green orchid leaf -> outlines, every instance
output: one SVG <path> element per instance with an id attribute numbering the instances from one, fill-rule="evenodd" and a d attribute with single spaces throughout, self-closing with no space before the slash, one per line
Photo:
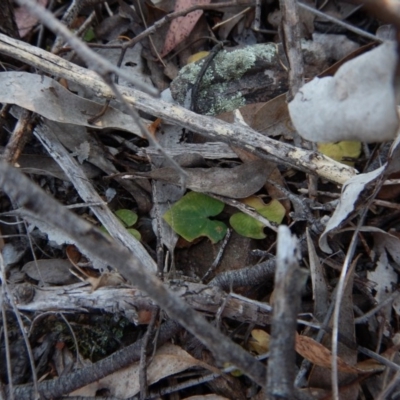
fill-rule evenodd
<path id="1" fill-rule="evenodd" d="M 222 212 L 225 204 L 201 193 L 193 192 L 189 192 L 177 202 L 165 213 L 163 217 L 173 230 L 186 240 L 191 242 L 197 238 L 205 236 L 209 238 L 213 243 L 217 243 L 225 236 L 227 229 L 226 225 L 220 221 L 210 220 L 209 218 L 217 215 Z"/>
<path id="2" fill-rule="evenodd" d="M 266 237 L 264 230 L 265 225 L 248 215 L 240 212 L 232 215 L 230 219 L 230 223 L 233 229 L 238 233 L 243 236 L 256 239 L 263 239 Z M 272 200 L 270 203 L 266 204 L 258 197 L 253 196 L 244 200 L 243 203 L 254 208 L 258 213 L 270 221 L 279 224 L 281 223 L 285 215 L 285 207 L 277 200 Z"/>
<path id="3" fill-rule="evenodd" d="M 133 228 L 129 228 L 132 226 L 136 223 L 138 218 L 137 214 L 130 210 L 126 209 L 119 209 L 114 213 L 130 234 L 140 241 L 141 240 L 141 236 L 140 232 Z M 109 234 L 107 230 L 104 226 L 101 226 L 100 229 L 103 233 Z"/>
<path id="4" fill-rule="evenodd" d="M 83 37 L 83 40 L 86 42 L 90 42 L 97 38 L 94 32 L 93 28 L 89 28 L 85 33 Z"/>
<path id="5" fill-rule="evenodd" d="M 265 225 L 248 215 L 240 212 L 241 213 L 236 213 L 231 216 L 229 221 L 231 226 L 237 233 L 245 237 L 256 239 L 262 239 L 267 238 L 263 230 Z"/>
<path id="6" fill-rule="evenodd" d="M 122 222 L 125 226 L 126 227 L 130 227 L 134 225 L 137 221 L 138 217 L 137 214 L 130 210 L 126 209 L 120 209 L 115 212 L 115 214 Z"/>
<path id="7" fill-rule="evenodd" d="M 139 241 L 141 240 L 141 236 L 140 232 L 133 228 L 130 228 L 126 230 Z"/>

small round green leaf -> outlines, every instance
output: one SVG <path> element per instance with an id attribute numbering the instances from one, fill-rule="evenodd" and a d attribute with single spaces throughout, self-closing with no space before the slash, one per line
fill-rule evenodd
<path id="1" fill-rule="evenodd" d="M 89 28 L 85 33 L 83 37 L 83 40 L 86 42 L 90 42 L 97 38 L 94 32 L 93 28 Z"/>
<path id="2" fill-rule="evenodd" d="M 211 220 L 207 217 L 215 216 L 222 212 L 225 204 L 201 193 L 193 192 L 189 192 L 177 202 L 165 213 L 163 217 L 173 230 L 185 239 L 190 242 L 199 237 L 206 236 L 215 244 L 219 241 L 226 235 L 227 227 L 223 222 Z"/>
<path id="3" fill-rule="evenodd" d="M 126 230 L 139 241 L 141 240 L 141 236 L 140 232 L 133 228 L 130 228 Z"/>
<path id="4" fill-rule="evenodd" d="M 238 233 L 243 236 L 256 239 L 264 239 L 266 236 L 263 230 L 265 225 L 248 215 L 243 213 L 236 213 L 231 216 L 230 223 L 233 229 Z M 242 201 L 246 204 L 252 207 L 261 215 L 270 221 L 279 224 L 281 223 L 285 215 L 285 207 L 277 200 L 272 200 L 270 203 L 266 204 L 259 198 L 254 196 Z"/>
<path id="5" fill-rule="evenodd" d="M 231 226 L 237 233 L 245 237 L 256 239 L 262 239 L 267 238 L 263 230 L 265 226 L 260 222 L 248 215 L 240 212 L 241 213 L 236 213 L 231 216 L 229 221 Z"/>
<path id="6" fill-rule="evenodd" d="M 271 222 L 273 222 L 277 224 L 280 224 L 283 220 L 285 216 L 286 211 L 284 207 L 278 200 L 274 199 L 270 203 L 266 204 L 259 208 L 255 208 L 257 212 L 267 219 Z"/>
<path id="7" fill-rule="evenodd" d="M 138 217 L 137 214 L 130 210 L 126 209 L 120 209 L 115 212 L 116 216 L 122 221 L 125 226 L 126 227 L 130 227 L 134 225 L 137 221 Z"/>

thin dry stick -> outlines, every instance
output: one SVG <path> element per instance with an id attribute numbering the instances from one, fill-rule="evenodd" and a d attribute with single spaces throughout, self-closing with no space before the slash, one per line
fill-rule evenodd
<path id="1" fill-rule="evenodd" d="M 367 322 L 369 318 L 376 314 L 377 312 L 387 305 L 391 303 L 397 299 L 398 296 L 399 298 L 400 292 L 396 290 L 387 298 L 372 309 L 364 314 L 354 319 L 355 324 L 359 324 Z"/>
<path id="2" fill-rule="evenodd" d="M 304 65 L 300 39 L 300 24 L 297 7 L 297 0 L 280 0 L 280 7 L 282 14 L 282 29 L 284 36 L 282 39 L 290 66 L 288 76 L 289 84 L 289 88 L 287 96 L 287 101 L 290 102 L 303 85 L 304 81 Z"/>
<path id="3" fill-rule="evenodd" d="M 343 27 L 352 32 L 362 37 L 375 41 L 381 42 L 382 40 L 376 36 L 369 33 L 351 25 L 336 18 L 326 14 L 301 2 L 298 2 L 298 6 L 312 13 L 317 16 L 325 19 L 338 25 Z M 366 0 L 361 0 L 358 2 L 362 2 Z M 373 3 L 377 0 L 372 0 Z"/>
<path id="4" fill-rule="evenodd" d="M 144 400 L 148 398 L 148 394 L 149 390 L 148 387 L 147 374 L 148 360 L 147 356 L 148 346 L 149 341 L 153 336 L 155 324 L 159 314 L 158 309 L 152 312 L 151 319 L 144 337 L 143 340 L 143 344 L 141 349 L 140 360 L 139 380 L 140 382 L 140 400 Z"/>
<path id="5" fill-rule="evenodd" d="M 56 128 L 51 129 L 47 126 L 43 124 L 41 126 L 37 126 L 34 133 L 49 153 L 53 156 L 70 179 L 83 200 L 100 202 L 101 198 L 87 179 L 77 162 L 63 146 L 56 135 Z M 99 220 L 115 238 L 119 240 L 137 256 L 149 271 L 156 272 L 156 266 L 153 260 L 143 246 L 126 231 L 112 212 L 107 206 L 101 206 L 91 207 L 93 212 Z"/>
<path id="6" fill-rule="evenodd" d="M 278 232 L 277 224 L 274 223 L 265 218 L 258 213 L 251 207 L 237 200 L 228 198 L 223 196 L 212 194 L 214 193 L 207 193 L 207 195 L 223 202 L 226 204 L 236 208 L 246 214 L 252 217 L 267 227 L 275 232 Z"/>
<path id="7" fill-rule="evenodd" d="M 381 392 L 376 399 L 377 400 L 384 400 L 389 399 L 389 397 L 391 393 L 395 388 L 399 382 L 400 380 L 400 374 L 399 372 L 395 374 L 392 379 L 389 383 L 384 390 L 381 391 Z"/>
<path id="8" fill-rule="evenodd" d="M 345 284 L 351 262 L 353 258 L 358 238 L 358 233 L 363 223 L 369 207 L 365 207 L 361 215 L 356 228 L 354 232 L 345 258 L 337 287 L 335 302 L 335 306 L 332 321 L 332 361 L 331 365 L 332 371 L 331 370 L 332 386 L 332 396 L 334 400 L 339 400 L 338 368 L 337 362 L 338 350 L 339 319 L 340 313 L 341 303 L 345 287 Z"/>
<path id="9" fill-rule="evenodd" d="M 220 263 L 225 250 L 229 242 L 232 233 L 232 229 L 228 228 L 227 232 L 222 242 L 218 251 L 218 253 L 215 259 L 210 267 L 201 279 L 202 283 L 203 282 L 213 273 Z"/>
<path id="10" fill-rule="evenodd" d="M 67 319 L 64 315 L 64 313 L 59 313 L 59 314 L 67 326 L 67 327 L 69 330 L 73 339 L 74 344 L 76 353 L 76 363 L 80 363 L 81 367 L 82 366 L 84 365 L 81 359 L 81 357 L 79 351 L 79 347 L 77 338 L 73 329 L 71 325 Z"/>
<path id="11" fill-rule="evenodd" d="M 13 131 L 5 149 L 3 156 L 5 160 L 13 165 L 17 161 L 25 146 L 32 132 L 32 126 L 30 123 L 32 115 L 30 111 L 23 109 L 16 125 Z"/>
<path id="12" fill-rule="evenodd" d="M 239 17 L 244 14 L 251 10 L 251 7 L 249 7 L 245 9 L 236 14 L 229 18 L 213 26 L 212 29 L 214 31 L 223 26 L 238 18 Z"/>

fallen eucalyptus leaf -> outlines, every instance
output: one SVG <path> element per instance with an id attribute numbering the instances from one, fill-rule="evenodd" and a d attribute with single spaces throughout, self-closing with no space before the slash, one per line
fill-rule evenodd
<path id="1" fill-rule="evenodd" d="M 163 57 L 171 51 L 180 43 L 185 39 L 188 38 L 200 17 L 202 16 L 204 10 L 197 10 L 183 16 L 173 19 L 166 35 L 164 46 L 161 52 L 161 57 Z M 211 0 L 176 0 L 174 11 L 181 11 L 191 6 L 199 4 L 209 4 Z"/>
<path id="2" fill-rule="evenodd" d="M 334 233 L 360 210 L 364 208 L 365 202 L 373 192 L 376 185 L 391 174 L 400 170 L 400 136 L 397 136 L 396 140 L 392 143 L 387 162 L 379 168 L 370 172 L 361 174 L 349 179 L 343 186 L 339 204 L 336 208 L 333 214 L 327 223 L 324 231 L 319 238 L 319 245 L 322 251 L 331 254 L 332 250 L 328 244 L 328 234 Z"/>
<path id="3" fill-rule="evenodd" d="M 63 259 L 40 259 L 35 261 L 31 261 L 27 263 L 23 266 L 22 271 L 27 274 L 30 278 L 38 281 L 42 281 L 47 284 L 60 285 L 60 284 L 65 285 L 75 283 L 77 282 L 76 278 L 70 273 L 70 268 L 72 268 L 72 265 L 70 261 Z"/>
<path id="4" fill-rule="evenodd" d="M 336 208 L 332 216 L 329 220 L 324 230 L 319 239 L 319 245 L 322 251 L 331 254 L 332 250 L 328 244 L 327 237 L 328 239 L 328 234 L 342 226 L 347 220 L 353 216 L 360 198 L 363 194 L 367 195 L 370 194 L 372 188 L 384 171 L 384 165 L 376 170 L 356 176 L 348 180 L 343 187 L 339 204 Z"/>
<path id="5" fill-rule="evenodd" d="M 296 346 L 295 344 L 296 352 L 298 353 L 303 357 L 312 363 L 318 366 L 329 369 L 331 368 L 332 360 L 332 353 L 327 348 L 310 337 L 302 335 L 296 334 Z M 337 367 L 340 372 L 351 373 L 357 373 L 359 372 L 355 366 L 350 365 L 344 361 L 341 357 L 336 357 L 337 363 Z"/>
<path id="6" fill-rule="evenodd" d="M 194 191 L 211 193 L 232 198 L 245 198 L 250 196 L 262 188 L 268 176 L 270 171 L 268 170 L 269 162 L 262 160 L 255 160 L 233 168 L 182 168 L 187 174 L 186 186 Z M 181 181 L 181 177 L 178 171 L 174 168 L 166 167 L 168 168 L 160 168 L 149 172 L 141 173 L 136 173 L 135 176 L 141 176 L 152 179 L 160 180 L 172 184 L 179 185 Z M 124 178 L 132 177 L 129 175 Z"/>
<path id="7" fill-rule="evenodd" d="M 89 124 L 88 119 L 99 114 L 104 105 L 83 98 L 72 93 L 54 80 L 46 76 L 24 72 L 10 71 L 0 73 L 0 103 L 4 103 L 15 104 L 21 107 L 37 113 L 52 121 L 90 127 L 99 129 L 110 128 L 115 128 L 130 132 L 140 136 L 140 130 L 129 115 L 123 113 L 112 107 L 109 107 L 106 113 L 94 124 Z"/>
<path id="8" fill-rule="evenodd" d="M 216 368 L 196 359 L 178 346 L 171 344 L 166 344 L 157 350 L 147 370 L 147 380 L 149 385 L 158 382 L 160 379 L 168 377 L 191 368 L 198 367 L 205 368 L 215 373 L 219 371 Z M 111 396 L 125 399 L 135 396 L 140 390 L 140 379 L 141 367 L 140 362 L 135 362 L 127 367 L 110 374 L 99 380 L 74 391 L 69 395 L 76 396 L 96 396 L 97 390 L 107 388 Z"/>

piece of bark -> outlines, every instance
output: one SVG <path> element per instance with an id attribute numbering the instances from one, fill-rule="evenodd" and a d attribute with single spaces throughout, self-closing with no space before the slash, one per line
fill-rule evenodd
<path id="1" fill-rule="evenodd" d="M 32 312 L 45 312 L 50 310 L 64 312 L 72 310 L 85 312 L 90 311 L 97 312 L 101 311 L 123 316 L 133 323 L 138 324 L 146 324 L 149 314 L 156 309 L 156 304 L 140 290 L 132 287 L 103 287 L 93 291 L 91 287 L 83 283 L 59 287 L 48 287 L 40 288 L 36 286 L 22 283 L 13 286 L 13 292 L 16 298 L 18 307 L 21 311 Z M 209 314 L 215 314 L 225 301 L 225 304 L 221 317 L 248 323 L 256 323 L 261 326 L 270 323 L 270 315 L 268 310 L 259 308 L 256 304 L 231 297 L 226 300 L 227 294 L 220 288 L 216 286 L 209 286 L 197 283 L 176 280 L 168 283 L 170 289 L 196 310 Z"/>

